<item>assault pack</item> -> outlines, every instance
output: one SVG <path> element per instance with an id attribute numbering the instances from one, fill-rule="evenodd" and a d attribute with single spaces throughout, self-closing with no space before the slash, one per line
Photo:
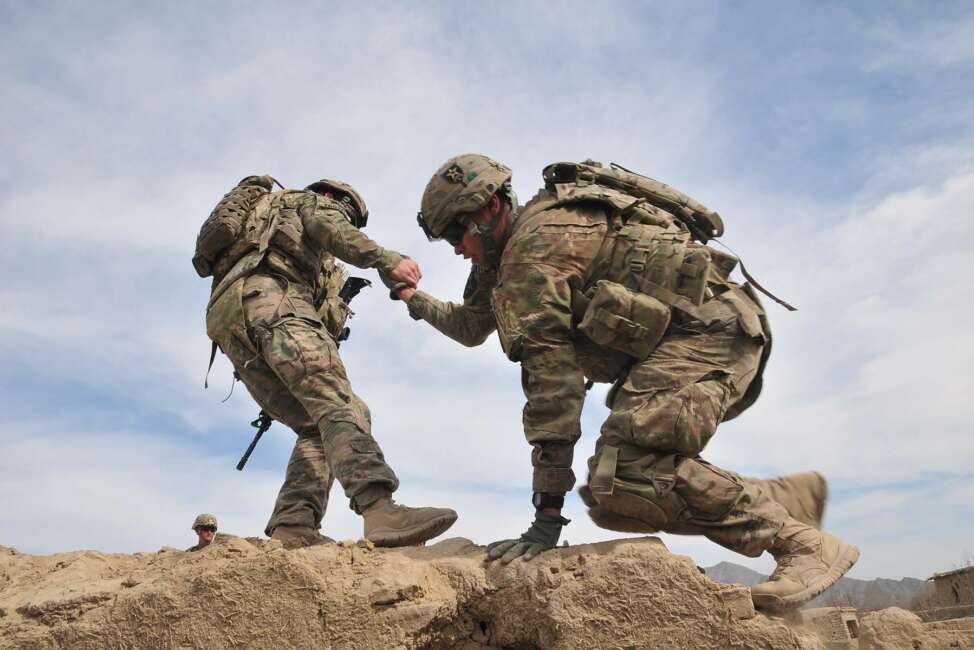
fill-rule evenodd
<path id="1" fill-rule="evenodd" d="M 543 176 L 547 186 L 570 183 L 580 187 L 595 185 L 614 189 L 638 200 L 625 208 L 633 215 L 645 203 L 665 211 L 666 215 L 660 215 L 659 211 L 653 210 L 652 214 L 680 222 L 688 229 L 694 240 L 703 244 L 724 234 L 724 224 L 719 214 L 683 192 L 664 183 L 631 171 L 613 162 L 608 168 L 590 159 L 580 163 L 562 162 L 551 164 L 544 168 Z"/>
<path id="2" fill-rule="evenodd" d="M 248 176 L 243 179 L 221 199 L 203 224 L 197 238 L 195 252 L 192 261 L 194 267 L 199 276 L 204 278 L 214 275 L 214 264 L 221 254 L 236 241 L 245 220 L 261 196 L 269 193 L 275 183 L 283 189 L 280 183 L 268 175 L 262 176 Z"/>
<path id="3" fill-rule="evenodd" d="M 724 223 L 719 214 L 678 189 L 654 179 L 629 170 L 616 163 L 610 163 L 609 168 L 590 159 L 580 163 L 558 162 L 546 166 L 542 172 L 547 189 L 564 201 L 592 198 L 600 199 L 614 205 L 619 211 L 618 215 L 624 223 L 640 223 L 663 227 L 676 224 L 687 230 L 693 240 L 705 245 L 724 235 Z M 760 284 L 747 270 L 738 256 L 716 255 L 717 251 L 711 251 L 715 262 L 725 276 L 739 263 L 742 275 L 754 288 L 789 311 L 797 311 L 795 307 L 776 296 Z"/>

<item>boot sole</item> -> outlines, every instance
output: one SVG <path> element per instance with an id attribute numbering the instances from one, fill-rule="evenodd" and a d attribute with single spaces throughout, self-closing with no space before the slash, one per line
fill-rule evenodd
<path id="1" fill-rule="evenodd" d="M 450 528 L 457 519 L 457 515 L 445 515 L 418 526 L 402 530 L 390 529 L 381 529 L 371 532 L 365 537 L 378 547 L 396 547 L 417 545 L 436 537 Z"/>
<path id="2" fill-rule="evenodd" d="M 854 545 L 846 545 L 845 549 L 840 553 L 823 579 L 800 592 L 783 597 L 769 594 L 752 594 L 752 598 L 755 608 L 763 611 L 778 612 L 796 609 L 816 597 L 835 584 L 858 560 L 860 556 L 860 550 Z"/>

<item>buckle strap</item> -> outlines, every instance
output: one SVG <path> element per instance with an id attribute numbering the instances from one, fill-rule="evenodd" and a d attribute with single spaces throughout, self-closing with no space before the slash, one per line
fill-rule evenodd
<path id="1" fill-rule="evenodd" d="M 607 445 L 602 448 L 601 456 L 594 474 L 590 479 L 589 484 L 591 490 L 593 494 L 605 497 L 609 496 L 613 493 L 616 468 L 618 462 L 619 448 Z"/>

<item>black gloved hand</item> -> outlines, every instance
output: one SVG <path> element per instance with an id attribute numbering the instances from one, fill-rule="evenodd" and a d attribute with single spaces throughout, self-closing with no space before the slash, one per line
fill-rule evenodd
<path id="1" fill-rule="evenodd" d="M 562 516 L 549 514 L 537 509 L 535 519 L 530 528 L 517 539 L 502 540 L 487 545 L 487 557 L 488 561 L 500 560 L 504 565 L 518 557 L 523 557 L 526 562 L 541 553 L 540 552 L 556 547 L 562 527 L 571 522 Z"/>

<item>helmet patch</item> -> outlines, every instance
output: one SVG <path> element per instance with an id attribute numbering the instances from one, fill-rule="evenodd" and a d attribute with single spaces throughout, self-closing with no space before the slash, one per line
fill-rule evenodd
<path id="1" fill-rule="evenodd" d="M 463 170 L 459 165 L 454 163 L 443 172 L 443 176 L 452 183 L 464 183 L 464 178 Z M 469 180 L 477 176 L 475 172 L 473 175 Z"/>

